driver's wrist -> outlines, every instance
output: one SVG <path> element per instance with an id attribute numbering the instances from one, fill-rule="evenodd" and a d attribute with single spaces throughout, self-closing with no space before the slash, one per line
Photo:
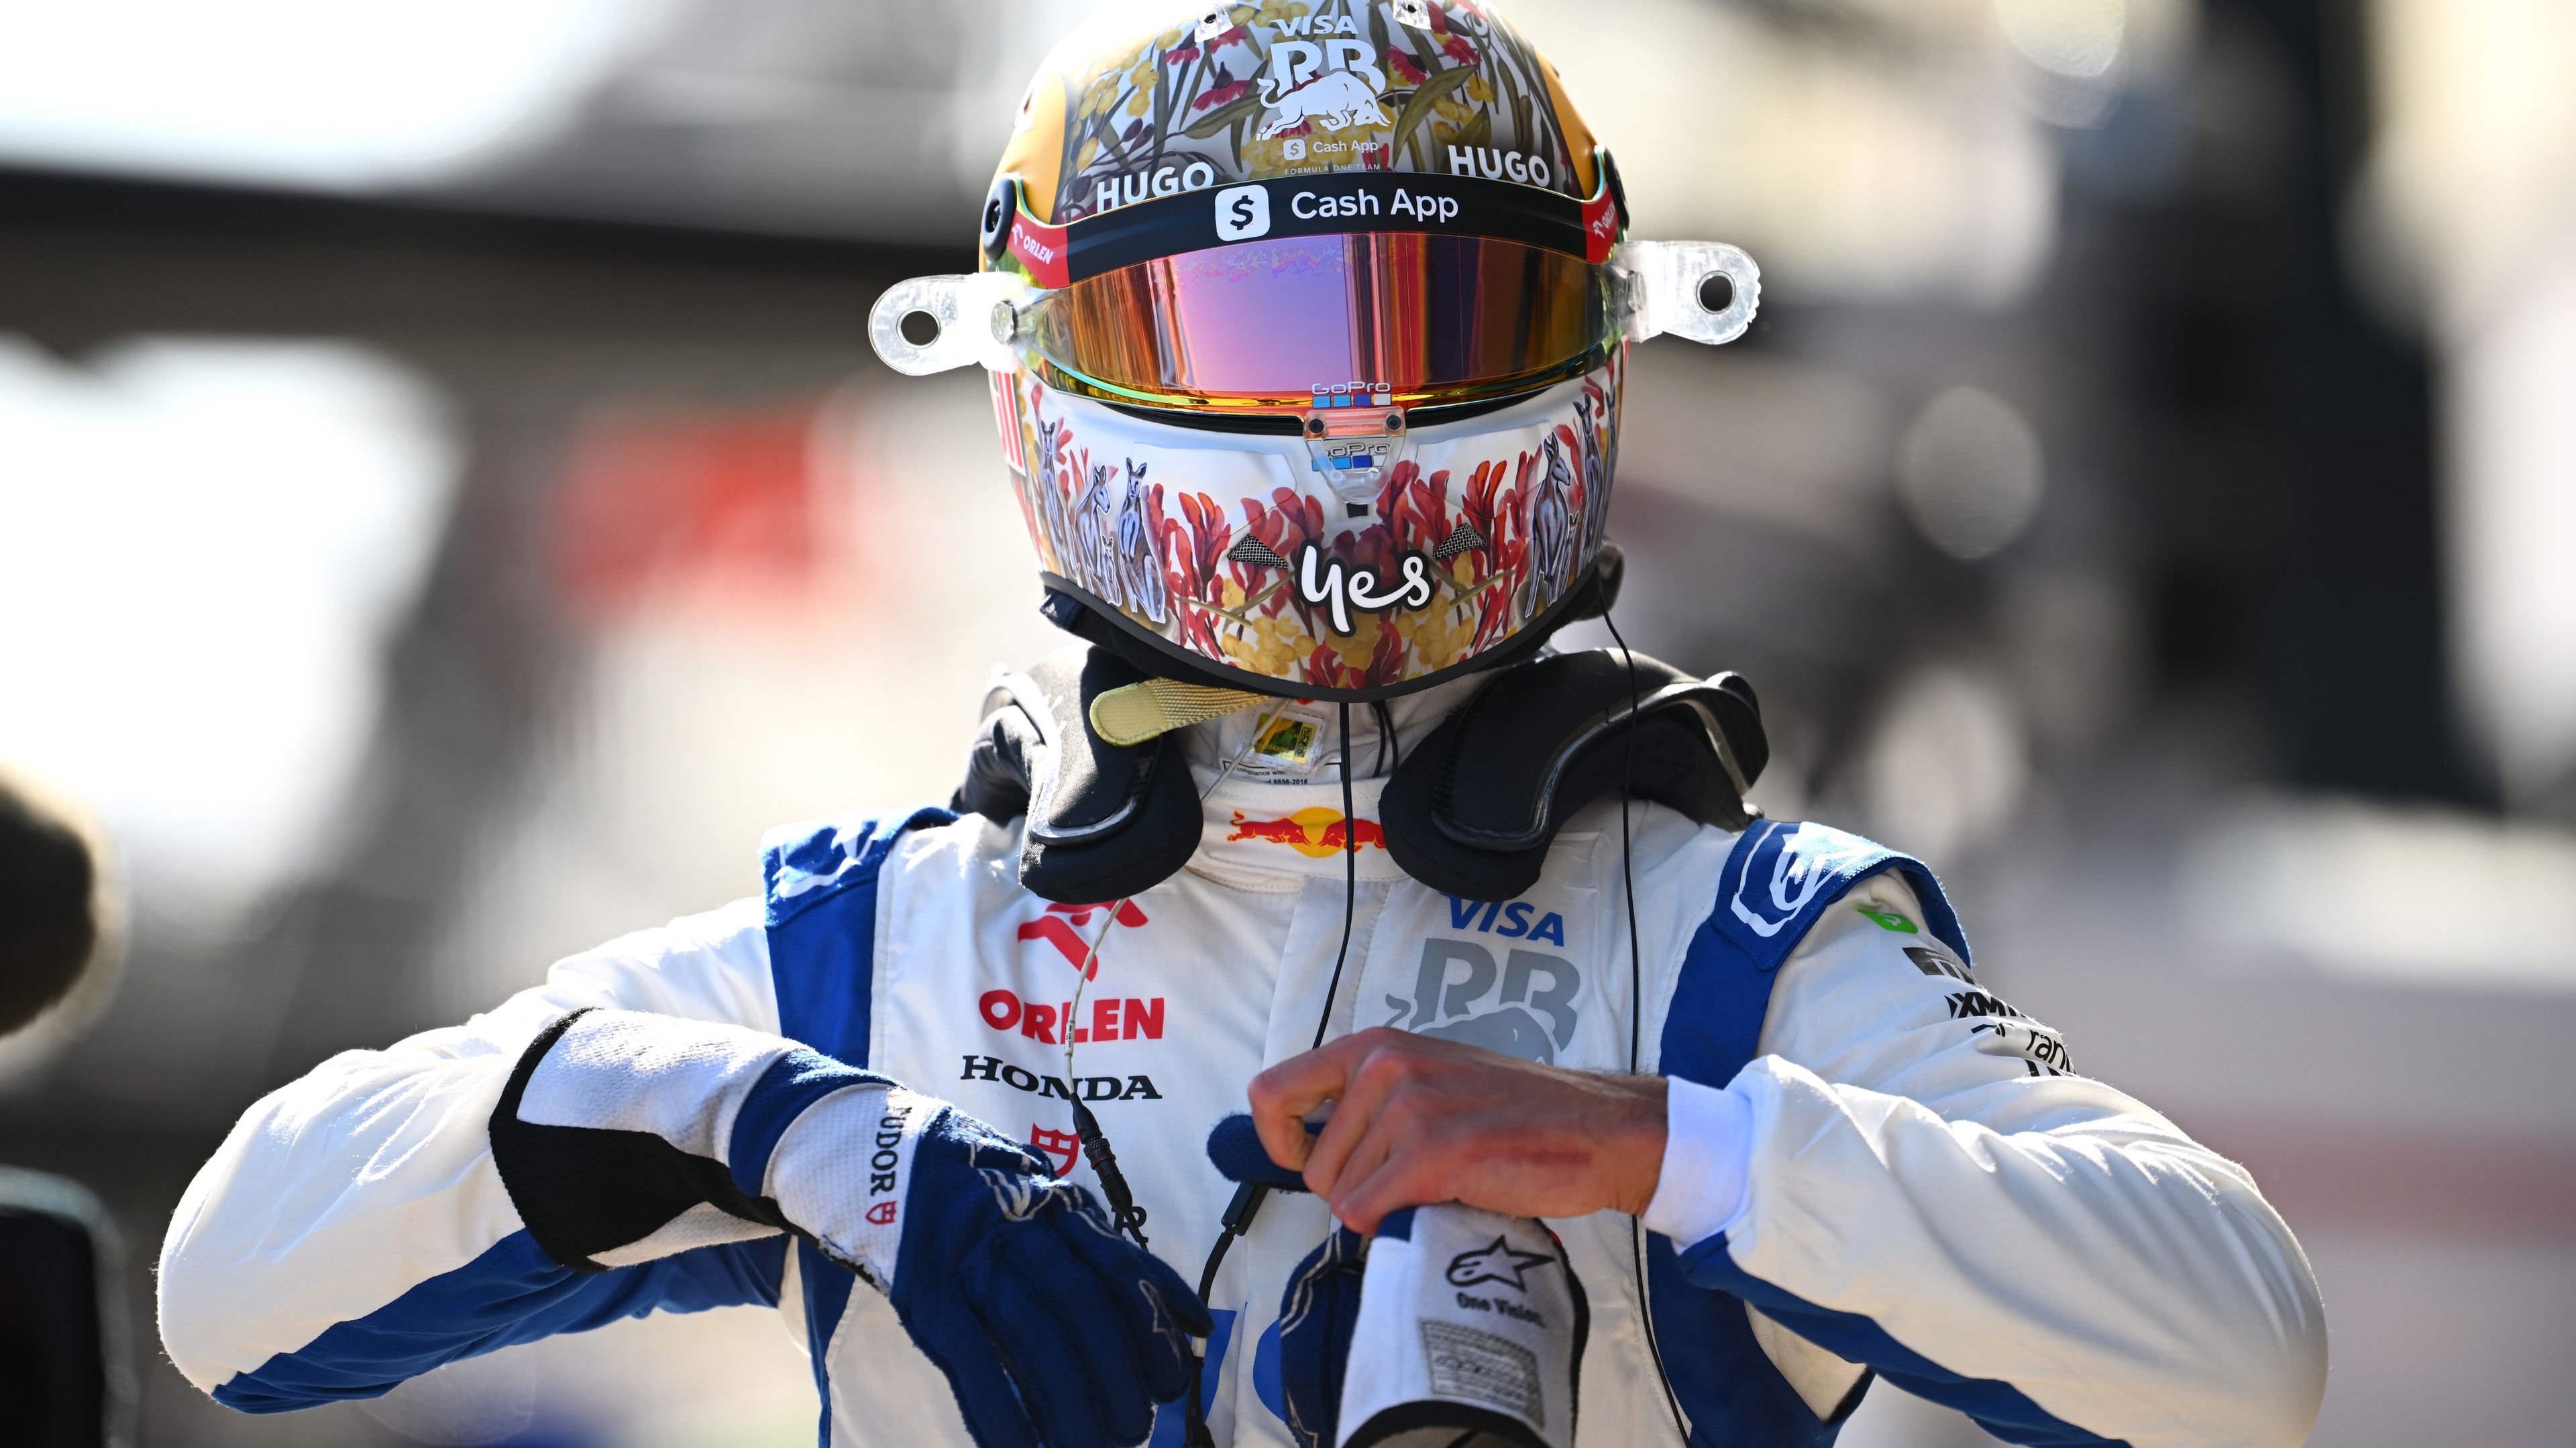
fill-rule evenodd
<path id="1" fill-rule="evenodd" d="M 891 1289 L 917 1150 L 923 1131 L 946 1105 L 891 1083 L 857 1083 L 820 1098 L 784 1129 L 763 1173 L 763 1188 L 792 1222 L 815 1238 L 830 1256 L 866 1273 L 881 1289 Z"/>
<path id="2" fill-rule="evenodd" d="M 1667 1080 L 1660 1077 L 1618 1077 L 1626 1103 L 1616 1122 L 1612 1124 L 1612 1206 L 1631 1215 L 1641 1215 L 1657 1191 L 1669 1136 Z"/>

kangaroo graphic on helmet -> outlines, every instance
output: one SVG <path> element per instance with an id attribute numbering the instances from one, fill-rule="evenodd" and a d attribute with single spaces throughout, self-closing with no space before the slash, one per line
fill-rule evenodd
<path id="1" fill-rule="evenodd" d="M 1039 435 L 1040 468 L 1037 490 L 1039 496 L 1042 524 L 1057 568 L 1069 572 L 1073 569 L 1072 530 L 1065 511 L 1065 491 L 1059 471 L 1059 440 L 1067 425 L 1064 421 L 1050 423 L 1040 418 L 1036 424 Z"/>
<path id="2" fill-rule="evenodd" d="M 1277 73 L 1264 79 L 1261 101 L 1274 114 L 1258 134 L 1260 139 L 1271 139 L 1312 120 L 1326 129 L 1337 130 L 1366 121 L 1378 126 L 1390 126 L 1394 123 L 1364 79 L 1348 70 L 1327 73 L 1291 90 Z"/>
<path id="3" fill-rule="evenodd" d="M 1116 524 L 1107 482 L 1114 470 L 1106 465 L 1093 465 L 1091 482 L 1076 509 L 1075 530 L 1081 567 L 1092 590 L 1113 607 L 1125 608 L 1117 554 Z"/>
<path id="4" fill-rule="evenodd" d="M 1573 579 L 1575 524 L 1570 505 L 1574 474 L 1558 439 L 1552 432 L 1541 439 L 1546 467 L 1532 499 L 1529 538 L 1534 577 L 1539 589 L 1532 606 L 1540 608 L 1560 598 Z"/>
<path id="5" fill-rule="evenodd" d="M 1576 435 L 1584 488 L 1585 514 L 1582 523 L 1583 544 L 1582 557 L 1596 551 L 1606 531 L 1609 498 L 1610 474 L 1606 459 L 1599 445 L 1599 435 L 1594 422 L 1594 410 L 1600 401 L 1588 393 L 1575 399 Z"/>
<path id="6" fill-rule="evenodd" d="M 1159 625 L 1166 621 L 1166 591 L 1158 541 L 1153 536 L 1140 493 L 1147 465 L 1127 460 L 1127 487 L 1117 515 L 1116 544 L 1123 585 L 1131 606 Z"/>

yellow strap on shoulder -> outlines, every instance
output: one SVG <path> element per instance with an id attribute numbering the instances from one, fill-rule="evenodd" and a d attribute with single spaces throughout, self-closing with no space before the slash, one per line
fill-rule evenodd
<path id="1" fill-rule="evenodd" d="M 1270 697 L 1261 693 L 1154 678 L 1103 692 L 1094 698 L 1088 712 L 1092 729 L 1103 740 L 1118 747 L 1139 744 L 1165 733 L 1238 712 Z"/>

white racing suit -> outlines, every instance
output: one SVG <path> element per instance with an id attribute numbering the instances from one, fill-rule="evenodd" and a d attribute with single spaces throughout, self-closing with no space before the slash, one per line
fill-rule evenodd
<path id="1" fill-rule="evenodd" d="M 1401 875 L 1376 834 L 1377 780 L 1360 780 L 1350 953 L 1326 1033 L 1391 1024 L 1565 1067 L 1674 1077 L 1673 1139 L 1648 1227 L 1616 1211 L 1554 1222 L 1592 1305 L 1578 1438 L 1592 1446 L 1824 1444 L 1876 1372 L 2028 1444 L 2296 1445 L 2311 1426 L 2324 1383 L 2324 1330 L 2315 1284 L 2297 1243 L 2245 1173 L 2110 1085 L 2073 1073 L 2062 1041 L 1974 983 L 1966 941 L 1934 878 L 1915 862 L 1822 826 L 1758 822 L 1741 836 L 1632 804 L 1638 979 L 1633 982 L 1616 801 L 1585 809 L 1556 838 L 1538 886 L 1501 906 L 1446 897 Z M 1204 801 L 1204 841 L 1188 868 L 1116 909 L 1048 904 L 1017 885 L 1017 830 L 938 809 L 785 828 L 767 842 L 764 894 L 557 963 L 544 982 L 462 1025 L 335 1057 L 254 1105 L 185 1195 L 161 1256 L 161 1327 L 173 1362 L 219 1401 L 260 1412 L 373 1394 L 456 1357 L 651 1311 L 772 1304 L 814 1360 L 825 1445 L 967 1445 L 958 1407 L 879 1294 L 809 1244 L 703 1207 L 575 1272 L 537 1247 L 494 1164 L 486 1125 L 529 1041 L 570 1009 L 596 1007 L 737 1026 L 889 1075 L 1045 1150 L 1087 1186 L 1065 1097 L 1077 1092 L 1097 1114 L 1136 1194 L 1155 1251 L 1193 1282 L 1230 1194 L 1202 1147 L 1258 1070 L 1309 1048 L 1345 923 L 1343 792 L 1329 771 L 1304 783 L 1228 778 Z M 1314 1198 L 1273 1196 L 1215 1280 L 1205 1384 L 1217 1443 L 1283 1445 L 1273 1325 L 1286 1273 L 1330 1228 Z M 748 1066 L 737 1051 L 638 1088 L 686 1097 L 608 1124 L 723 1142 Z M 1699 1181 L 1742 1182 L 1734 1201 L 1693 1200 Z M 1152 1441 L 1179 1444 L 1180 1412 L 1165 1407 Z M 1105 925 L 1091 979 L 1078 969 Z"/>

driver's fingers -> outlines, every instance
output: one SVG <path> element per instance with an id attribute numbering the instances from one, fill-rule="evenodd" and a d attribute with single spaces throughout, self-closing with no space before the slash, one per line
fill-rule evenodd
<path id="1" fill-rule="evenodd" d="M 1397 1154 L 1374 1148 L 1378 1142 L 1372 1141 L 1344 1172 L 1330 1206 L 1338 1219 L 1357 1233 L 1372 1234 L 1386 1215 L 1403 1208 L 1453 1200 L 1463 1195 L 1455 1163 L 1437 1149 L 1424 1150 L 1411 1147 Z M 1381 1140 L 1389 1134 L 1381 1132 L 1371 1134 Z"/>
<path id="2" fill-rule="evenodd" d="M 1350 1037 L 1347 1044 L 1362 1044 L 1330 1117 L 1305 1160 L 1303 1173 L 1310 1190 L 1330 1199 L 1353 1152 L 1377 1131 L 1380 1117 L 1395 1094 L 1416 1082 L 1433 1061 L 1411 1044 L 1413 1038 L 1389 1032 Z"/>
<path id="3" fill-rule="evenodd" d="M 1342 1096 L 1355 1063 L 1367 1054 L 1369 1038 L 1377 1033 L 1365 1032 L 1288 1059 L 1258 1074 L 1249 1085 L 1248 1098 L 1258 1135 L 1273 1161 L 1291 1171 L 1305 1167 L 1310 1141 L 1302 1118 L 1325 1102 Z"/>
<path id="4" fill-rule="evenodd" d="M 1330 1163 L 1329 1184 L 1318 1192 L 1340 1216 L 1339 1205 L 1358 1183 L 1381 1171 L 1396 1148 L 1396 1133 L 1381 1112 L 1370 1112 L 1364 1120 L 1354 1122 L 1356 1129 L 1345 1143 L 1338 1143 L 1338 1159 Z M 1420 1139 L 1407 1139 L 1403 1144 L 1403 1155 L 1418 1158 L 1428 1147 Z M 1318 1159 L 1309 1163 L 1310 1180 L 1326 1168 L 1319 1150 Z"/>

